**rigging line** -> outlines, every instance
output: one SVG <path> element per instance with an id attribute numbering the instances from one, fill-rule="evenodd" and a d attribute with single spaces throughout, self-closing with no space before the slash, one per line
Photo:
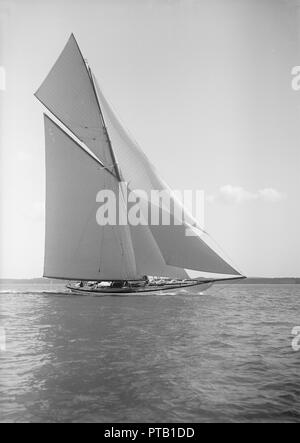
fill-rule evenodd
<path id="1" fill-rule="evenodd" d="M 99 98 L 97 93 L 97 89 L 96 89 L 94 77 L 90 67 L 85 64 L 86 68 L 89 73 L 89 76 L 95 96 L 96 100 L 99 110 L 102 121 L 102 125 L 106 136 L 110 152 L 114 166 L 115 172 L 117 177 L 120 183 L 122 181 L 120 171 L 112 145 L 108 132 L 107 128 L 103 114 L 101 107 Z"/>
<path id="2" fill-rule="evenodd" d="M 129 275 L 131 270 L 129 266 L 129 261 L 127 256 L 125 255 L 126 247 L 124 248 L 123 242 L 122 240 L 122 236 L 121 232 L 117 229 L 115 229 L 118 225 L 114 226 L 112 226 L 112 231 L 117 244 L 118 244 L 120 248 L 121 256 L 125 258 L 124 259 L 125 269 L 122 269 L 123 275 L 127 278 L 126 271 Z M 123 229 L 123 233 L 125 231 L 126 227 L 127 226 L 121 226 L 121 229 Z M 121 192 L 122 192 L 120 189 L 120 185 L 118 191 Z M 118 212 L 117 217 L 119 217 L 119 213 Z M 119 210 L 120 212 L 120 208 L 119 206 Z"/>
<path id="3" fill-rule="evenodd" d="M 128 143 L 134 146 L 134 148 L 138 150 L 140 155 L 143 157 L 150 166 L 150 167 L 154 169 L 158 175 L 159 181 L 168 188 L 171 193 L 172 189 L 165 183 L 164 179 L 161 178 L 160 173 L 157 168 L 147 156 L 141 147 L 141 146 L 130 131 L 112 104 L 108 99 L 106 94 L 103 93 L 102 89 L 98 84 L 98 87 L 108 109 L 109 114 L 114 126 L 119 133 L 121 129 L 122 133 L 121 137 L 124 142 L 124 135 L 126 139 L 124 143 Z M 150 181 L 152 185 L 152 180 L 150 177 Z"/>
<path id="4" fill-rule="evenodd" d="M 107 97 L 107 95 L 102 92 L 102 88 L 101 87 L 101 92 L 104 97 L 105 101 L 106 101 L 109 108 L 110 113 L 114 119 L 119 125 L 130 142 L 138 148 L 145 157 L 147 157 L 145 153 L 143 151 L 141 147 L 122 119 L 110 101 Z M 146 159 L 150 162 L 148 158 Z"/>
<path id="5" fill-rule="evenodd" d="M 128 223 L 124 227 L 125 234 L 127 237 L 127 241 L 130 245 L 132 249 L 133 254 L 130 254 L 130 247 L 124 249 L 123 254 L 126 259 L 125 263 L 127 264 L 127 271 L 128 273 L 132 272 L 132 264 L 130 267 L 130 263 L 134 262 L 133 263 L 135 274 L 137 273 L 136 255 L 133 246 L 132 239 L 129 226 Z M 119 193 L 121 200 L 121 204 L 119 210 L 120 211 L 123 209 L 127 209 L 127 212 L 126 215 L 128 219 L 128 208 L 126 208 L 126 204 L 125 199 L 123 188 L 122 186 L 119 186 Z M 120 238 L 122 250 L 123 249 L 122 238 L 121 240 Z"/>
<path id="6" fill-rule="evenodd" d="M 232 263 L 232 266 L 240 273 L 238 274 L 244 275 L 244 274 L 238 267 L 232 259 L 217 241 L 211 236 L 209 232 L 208 232 L 204 229 L 200 228 L 196 228 L 208 237 L 209 237 L 212 242 L 219 248 L 221 253 L 223 254 L 225 259 Z"/>
<path id="7" fill-rule="evenodd" d="M 203 233 L 207 235 L 211 240 L 211 241 L 215 243 L 215 244 L 220 250 L 226 259 L 227 260 L 232 263 L 232 265 L 241 276 L 245 275 L 244 274 L 235 263 L 227 253 L 221 246 L 207 231 L 203 230 Z"/>
<path id="8" fill-rule="evenodd" d="M 231 264 L 231 265 L 242 277 L 244 274 L 235 263 L 227 253 L 217 241 L 204 229 L 200 227 L 191 225 L 192 228 L 197 230 L 201 232 L 203 234 L 207 235 L 207 236 L 217 247 L 224 256 L 224 259 L 232 263 Z M 210 245 L 207 246 L 211 247 Z"/>
<path id="9" fill-rule="evenodd" d="M 101 275 L 102 271 L 102 250 L 104 250 L 103 246 L 104 244 L 104 242 L 105 226 L 102 226 L 102 229 L 99 237 L 100 241 L 99 254 L 99 272 Z M 104 179 L 104 189 L 107 189 L 106 179 L 109 178 L 105 176 Z"/>
<path id="10" fill-rule="evenodd" d="M 116 233 L 115 226 L 111 225 L 112 231 L 116 244 L 120 246 L 121 254 L 123 258 L 124 256 L 124 251 L 122 242 L 121 237 L 117 234 L 119 234 L 118 231 Z M 124 276 L 124 274 L 126 279 L 126 275 L 123 268 L 122 267 L 122 272 L 123 276 Z M 125 264 L 126 267 L 126 260 L 124 260 Z"/>
<path id="11" fill-rule="evenodd" d="M 36 97 L 55 118 L 56 119 L 63 125 L 63 127 L 61 127 L 49 116 L 45 113 L 44 112 L 44 116 L 47 118 L 60 130 L 70 139 L 84 152 L 106 171 L 117 179 L 117 178 L 113 172 L 106 166 L 95 156 L 91 154 L 83 141 L 76 136 L 68 126 L 57 117 L 51 109 L 49 109 L 36 95 Z M 72 134 L 72 138 L 64 129 L 64 127 Z M 80 143 L 76 140 L 79 139 Z M 84 146 L 80 145 L 81 142 Z"/>

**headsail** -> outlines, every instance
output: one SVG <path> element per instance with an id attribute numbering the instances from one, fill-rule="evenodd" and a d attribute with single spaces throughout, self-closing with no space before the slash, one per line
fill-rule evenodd
<path id="1" fill-rule="evenodd" d="M 81 141 L 95 154 L 104 165 L 112 171 L 114 170 L 112 157 L 110 151 L 106 133 L 101 121 L 101 115 L 88 68 L 87 67 L 74 36 L 72 34 L 69 40 L 63 51 L 47 77 L 35 95 L 45 106 L 56 117 Z"/>
<path id="2" fill-rule="evenodd" d="M 179 225 L 175 225 L 176 214 L 181 213 L 176 207 L 178 204 L 169 187 L 159 176 L 157 172 L 146 156 L 139 147 L 132 139 L 120 123 L 101 91 L 98 84 L 96 82 L 100 104 L 109 134 L 124 178 L 132 190 L 138 189 L 146 191 L 149 197 L 152 190 L 166 191 L 170 195 L 171 205 L 169 212 L 171 224 L 167 226 L 160 224 L 156 226 L 149 223 L 149 227 L 153 237 L 162 254 L 167 265 L 178 268 L 196 270 L 196 271 L 240 276 L 241 274 L 229 264 L 213 249 L 209 246 L 205 240 L 205 234 L 199 229 L 200 227 L 195 219 L 185 210 L 183 211 L 184 215 L 185 224 Z M 192 236 L 186 236 L 186 231 L 192 227 L 195 228 Z M 167 211 L 167 208 L 160 207 L 161 212 Z M 147 207 L 147 213 L 151 213 L 151 207 Z M 134 228 L 130 230 L 133 232 Z"/>
<path id="3" fill-rule="evenodd" d="M 168 265 L 180 267 L 191 270 L 195 270 L 208 273 L 234 275 L 240 275 L 240 273 L 231 266 L 212 249 L 211 249 L 201 237 L 201 232 L 195 231 L 193 236 L 187 236 L 186 233 L 190 229 L 187 224 L 178 225 L 174 225 L 174 220 L 171 214 L 171 226 L 167 226 L 161 225 L 157 226 L 151 225 L 151 231 L 159 246 L 163 254 L 165 260 Z"/>
<path id="4" fill-rule="evenodd" d="M 128 226 L 99 226 L 96 219 L 97 208 L 96 196 L 100 189 L 111 189 L 118 195 L 119 189 L 117 180 L 105 170 L 50 119 L 45 115 L 46 151 L 46 234 L 45 257 L 45 277 L 81 280 L 115 280 L 122 279 L 127 280 L 141 278 L 137 273 L 134 253 Z"/>
<path id="5" fill-rule="evenodd" d="M 148 275 L 173 278 L 182 279 L 187 279 L 190 277 L 183 268 L 167 265 L 159 247 L 156 242 L 149 226 L 145 225 L 139 225 L 137 226 L 130 226 L 131 236 L 136 259 L 137 272 L 143 275 Z"/>

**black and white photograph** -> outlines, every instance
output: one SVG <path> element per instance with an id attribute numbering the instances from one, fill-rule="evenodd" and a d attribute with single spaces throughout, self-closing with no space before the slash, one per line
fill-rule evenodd
<path id="1" fill-rule="evenodd" d="M 100 436 L 108 441 L 199 440 L 201 423 L 300 423 L 300 217 L 299 200 L 300 178 L 300 0 L 0 0 L 0 423 L 100 423 Z"/>

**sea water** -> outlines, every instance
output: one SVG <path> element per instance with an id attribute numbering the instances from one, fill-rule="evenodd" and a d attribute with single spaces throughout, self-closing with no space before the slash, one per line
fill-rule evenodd
<path id="1" fill-rule="evenodd" d="M 216 285 L 202 295 L 198 289 L 149 295 L 109 296 L 96 297 L 69 295 L 62 286 L 0 286 L 0 334 L 2 338 L 0 353 L 0 422 L 7 422 L 258 422 L 300 422 L 300 353 L 295 346 L 296 340 L 292 332 L 296 326 L 300 326 L 300 285 Z"/>

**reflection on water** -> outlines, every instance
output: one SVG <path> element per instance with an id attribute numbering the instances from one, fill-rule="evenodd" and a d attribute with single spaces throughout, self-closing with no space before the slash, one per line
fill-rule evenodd
<path id="1" fill-rule="evenodd" d="M 300 325 L 300 286 L 214 286 L 204 295 L 183 292 L 175 294 L 117 297 L 80 297 L 63 294 L 59 287 L 52 287 L 50 294 L 28 288 L 13 288 L 17 293 L 9 293 L 0 287 L 0 326 L 5 327 L 7 337 L 6 352 L 0 352 L 0 421 L 30 422 L 184 422 L 229 421 L 300 421 L 300 352 L 294 352 L 291 346 L 293 326 Z"/>

